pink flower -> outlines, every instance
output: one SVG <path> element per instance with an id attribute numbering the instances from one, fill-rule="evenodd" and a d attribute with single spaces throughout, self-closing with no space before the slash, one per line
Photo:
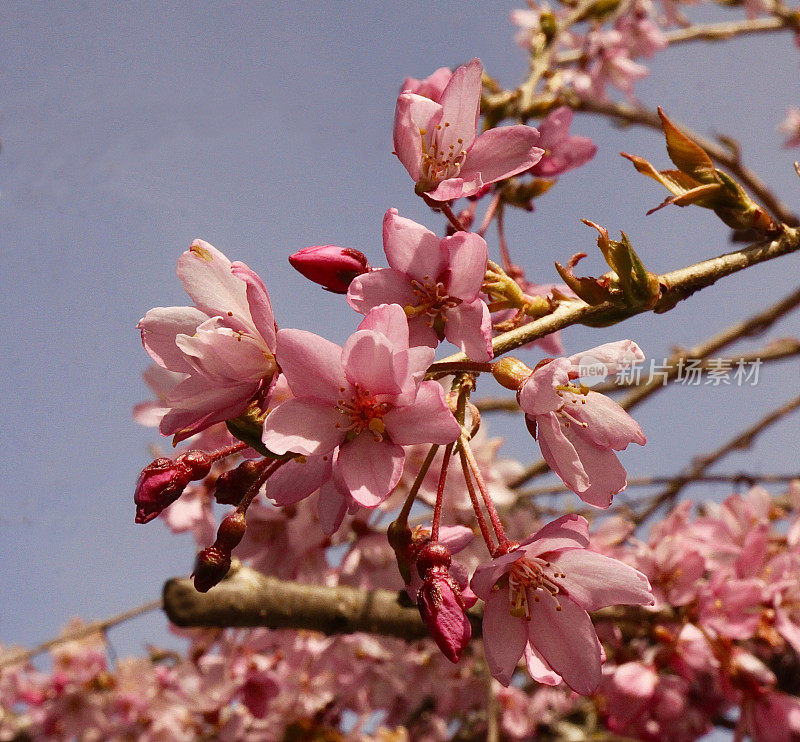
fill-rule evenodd
<path id="1" fill-rule="evenodd" d="M 438 103 L 442 95 L 453 74 L 450 68 L 443 67 L 436 70 L 426 78 L 421 80 L 411 77 L 407 77 L 403 82 L 400 89 L 401 93 L 411 93 L 426 97 Z"/>
<path id="2" fill-rule="evenodd" d="M 480 296 L 488 258 L 488 248 L 483 238 L 473 233 L 459 232 L 443 239 L 416 222 L 399 216 L 396 209 L 390 209 L 385 215 L 383 223 L 384 248 L 390 268 L 373 270 L 354 279 L 348 292 L 348 302 L 357 311 L 365 314 L 371 309 L 383 303 L 395 303 L 403 306 L 409 322 L 410 344 L 434 347 L 444 338 L 457 345 L 472 359 L 480 361 L 488 360 L 493 356 L 491 320 L 488 308 Z"/>
<path id="3" fill-rule="evenodd" d="M 388 497 L 401 476 L 405 455 L 402 446 L 423 442 L 444 444 L 452 442 L 460 435 L 460 428 L 447 407 L 441 386 L 435 381 L 421 381 L 434 355 L 430 348 L 409 347 L 407 318 L 399 305 L 383 305 L 370 311 L 343 347 L 303 330 L 283 330 L 278 333 L 277 359 L 295 397 L 280 404 L 266 419 L 262 442 L 279 456 L 290 452 L 310 457 L 330 457 L 330 472 L 339 490 L 343 490 L 362 506 L 373 507 Z"/>
<path id="4" fill-rule="evenodd" d="M 538 176 L 549 178 L 559 175 L 571 169 L 577 168 L 592 159 L 596 153 L 597 149 L 591 139 L 584 137 L 570 136 L 568 131 L 573 117 L 573 112 L 568 106 L 562 106 L 550 112 L 539 126 L 540 138 L 537 144 L 544 149 L 544 153 L 540 161 L 531 169 L 531 173 Z"/>
<path id="5" fill-rule="evenodd" d="M 582 368 L 597 364 L 611 375 L 623 364 L 641 360 L 645 357 L 636 344 L 628 340 L 607 344 L 568 358 L 555 359 L 537 367 L 522 384 L 518 392 L 519 403 L 525 413 L 529 428 L 539 442 L 543 457 L 553 471 L 584 501 L 597 507 L 606 508 L 611 504 L 612 497 L 626 487 L 626 473 L 613 451 L 624 450 L 630 442 L 645 445 L 646 439 L 637 423 L 615 402 L 603 395 L 573 383 Z"/>
<path id="6" fill-rule="evenodd" d="M 161 421 L 160 432 L 182 440 L 218 422 L 232 418 L 242 413 L 256 393 L 269 386 L 275 373 L 275 325 L 270 301 L 261 279 L 243 263 L 232 263 L 218 250 L 206 242 L 196 239 L 178 261 L 177 273 L 195 306 L 151 309 L 139 323 L 144 347 L 156 363 L 167 370 L 184 374 L 183 379 L 167 396 L 163 403 L 170 408 Z"/>
<path id="7" fill-rule="evenodd" d="M 476 138 L 480 104 L 482 66 L 480 60 L 474 58 L 470 63 L 455 70 L 437 100 L 415 93 L 402 92 L 397 101 L 393 134 L 395 153 L 416 183 L 416 190 L 436 201 L 447 201 L 475 194 L 483 185 L 496 182 L 528 169 L 539 161 L 542 151 L 537 147 L 538 133 L 534 128 L 520 125 L 490 129 Z M 436 87 L 423 87 L 418 88 L 435 95 Z"/>
<path id="8" fill-rule="evenodd" d="M 606 606 L 621 604 L 649 605 L 653 602 L 647 578 L 636 570 L 614 559 L 588 550 L 588 522 L 579 515 L 566 515 L 550 523 L 509 552 L 477 568 L 471 582 L 472 590 L 484 600 L 483 636 L 486 659 L 493 676 L 504 685 L 509 685 L 518 661 L 524 653 L 530 675 L 539 682 L 553 686 L 562 680 L 576 692 L 587 696 L 595 690 L 601 679 L 602 649 L 588 613 Z"/>

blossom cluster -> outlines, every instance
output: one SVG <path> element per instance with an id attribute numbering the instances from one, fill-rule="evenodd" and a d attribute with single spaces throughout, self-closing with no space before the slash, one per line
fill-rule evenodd
<path id="1" fill-rule="evenodd" d="M 589 732 L 610 732 L 627 738 L 684 742 L 700 738 L 735 709 L 742 710 L 731 722 L 741 737 L 789 742 L 800 734 L 800 703 L 796 695 L 799 662 L 800 481 L 776 498 L 758 487 L 695 511 L 688 501 L 677 506 L 642 539 L 633 537 L 635 523 L 620 515 L 605 519 L 588 534 L 589 547 L 558 550 L 550 574 L 573 574 L 583 559 L 596 581 L 602 579 L 604 566 L 618 560 L 633 565 L 652 582 L 655 606 L 597 611 L 584 588 L 569 597 L 557 597 L 564 611 L 577 614 L 576 599 L 592 611 L 603 649 L 589 643 L 581 650 L 607 656 L 597 689 L 584 699 L 543 670 L 537 647 L 549 653 L 546 632 L 557 630 L 558 622 L 542 622 L 524 652 L 501 645 L 489 657 L 522 655 L 506 662 L 517 682 L 494 686 L 502 735 L 513 741 L 560 734 L 581 718 Z M 112 664 L 102 635 L 62 643 L 51 650 L 52 667 L 42 672 L 30 660 L 13 662 L 14 648 L 0 648 L 0 739 L 165 739 L 271 740 L 289 737 L 349 740 L 450 739 L 453 717 L 464 737 L 481 738 L 485 733 L 486 682 L 481 653 L 467 650 L 458 665 L 450 663 L 432 643 L 357 635 L 332 637 L 290 630 L 176 630 L 191 642 L 185 656 L 152 648 L 148 658 L 124 658 Z M 299 534 L 314 533 L 319 521 L 308 501 L 290 509 L 254 502 L 254 521 L 243 544 L 242 558 L 283 578 L 367 587 L 402 586 L 384 533 L 356 517 L 332 540 L 346 550 L 336 566 L 330 564 L 325 538 L 301 539 Z M 573 516 L 543 527 L 522 549 L 532 564 L 558 539 L 580 545 L 587 536 L 580 519 Z M 500 486 L 514 473 L 493 455 L 491 440 L 481 443 L 482 470 Z M 478 571 L 477 593 L 493 578 L 486 570 L 506 570 L 509 580 L 487 604 L 487 612 L 518 584 L 510 564 L 496 564 Z M 510 535 L 536 530 L 540 524 L 527 507 L 507 508 Z M 465 545 L 456 525 L 446 537 L 467 569 L 482 559 L 474 541 Z M 199 482 L 192 497 L 211 507 L 208 485 Z M 539 672 L 537 684 L 520 673 L 522 664 Z M 526 595 L 527 607 L 539 613 L 549 608 Z M 170 507 L 175 517 L 184 506 L 180 501 Z"/>

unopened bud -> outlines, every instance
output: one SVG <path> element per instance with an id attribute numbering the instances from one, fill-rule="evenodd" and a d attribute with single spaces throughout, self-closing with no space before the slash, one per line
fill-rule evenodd
<path id="1" fill-rule="evenodd" d="M 214 545 L 225 551 L 230 553 L 241 541 L 245 533 L 246 527 L 246 518 L 245 514 L 236 510 L 226 516 L 222 521 L 218 530 L 216 540 Z"/>
<path id="2" fill-rule="evenodd" d="M 452 560 L 451 553 L 447 546 L 439 542 L 428 542 L 420 551 L 417 558 L 417 568 L 420 575 L 424 580 L 429 573 L 447 574 Z"/>
<path id="3" fill-rule="evenodd" d="M 207 475 L 213 462 L 212 457 L 201 451 L 189 451 L 179 456 L 174 460 L 167 458 L 158 458 L 142 470 L 137 483 L 134 495 L 136 510 L 135 522 L 141 524 L 146 523 L 158 516 L 163 510 L 178 499 L 190 481 L 201 479 Z"/>
<path id="4" fill-rule="evenodd" d="M 262 462 L 252 459 L 247 459 L 235 468 L 222 474 L 217 480 L 213 495 L 216 501 L 220 504 L 238 506 L 244 495 L 256 481 L 263 471 Z"/>
<path id="5" fill-rule="evenodd" d="M 358 276 L 370 270 L 366 256 L 358 250 L 330 245 L 306 247 L 289 256 L 289 263 L 300 273 L 313 282 L 334 293 L 346 294 L 351 281 Z"/>
<path id="6" fill-rule="evenodd" d="M 492 365 L 492 373 L 494 377 L 503 387 L 516 391 L 520 389 L 522 385 L 532 372 L 528 366 L 516 358 L 510 357 L 504 357 Z"/>
<path id="7" fill-rule="evenodd" d="M 227 574 L 230 569 L 232 560 L 230 552 L 220 548 L 215 544 L 200 551 L 196 558 L 195 567 L 192 576 L 196 590 L 205 593 L 220 582 Z"/>

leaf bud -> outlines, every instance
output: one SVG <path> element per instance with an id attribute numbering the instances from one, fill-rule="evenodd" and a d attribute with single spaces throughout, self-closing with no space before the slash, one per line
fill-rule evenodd
<path id="1" fill-rule="evenodd" d="M 492 374 L 501 386 L 516 391 L 520 389 L 522 385 L 532 372 L 528 366 L 516 358 L 510 357 L 504 357 L 492 365 Z"/>

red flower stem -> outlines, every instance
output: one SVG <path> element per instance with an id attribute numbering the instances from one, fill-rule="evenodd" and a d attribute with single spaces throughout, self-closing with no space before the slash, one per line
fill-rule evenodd
<path id="1" fill-rule="evenodd" d="M 449 204 L 445 202 L 441 203 L 436 203 L 436 208 L 440 209 L 445 216 L 456 231 L 467 231 L 452 210 Z"/>
<path id="2" fill-rule="evenodd" d="M 455 444 L 451 443 L 445 448 L 439 480 L 438 484 L 431 531 L 431 542 L 438 542 L 439 530 L 446 478 L 450 458 Z"/>
<path id="3" fill-rule="evenodd" d="M 246 492 L 236 510 L 244 514 L 252 502 L 257 496 L 264 482 L 279 468 L 284 464 L 291 459 L 280 459 L 276 460 L 264 459 L 260 463 L 264 468 L 256 480 Z"/>
<path id="4" fill-rule="evenodd" d="M 211 459 L 215 462 L 241 451 L 248 447 L 248 443 L 240 442 L 219 450 L 210 454 Z"/>
<path id="5" fill-rule="evenodd" d="M 439 444 L 433 444 L 425 458 L 410 489 L 405 501 L 397 518 L 396 521 L 400 523 L 406 523 L 412 507 L 422 483 L 432 463 L 434 457 L 439 448 Z"/>
<path id="6" fill-rule="evenodd" d="M 510 549 L 510 543 L 506 535 L 502 523 L 487 488 L 466 436 L 462 435 L 460 439 L 460 449 L 464 454 L 483 498 L 488 513 L 498 540 L 498 547 L 505 553 Z"/>
<path id="7" fill-rule="evenodd" d="M 495 548 L 491 533 L 485 519 L 478 500 L 473 483 L 469 465 L 462 447 L 459 447 L 459 452 L 462 470 L 469 495 L 484 541 L 490 554 L 494 556 L 495 552 Z"/>
<path id="8" fill-rule="evenodd" d="M 494 195 L 488 207 L 483 219 L 482 223 L 477 233 L 482 237 L 486 235 L 485 234 L 500 205 L 502 197 L 499 192 Z"/>

